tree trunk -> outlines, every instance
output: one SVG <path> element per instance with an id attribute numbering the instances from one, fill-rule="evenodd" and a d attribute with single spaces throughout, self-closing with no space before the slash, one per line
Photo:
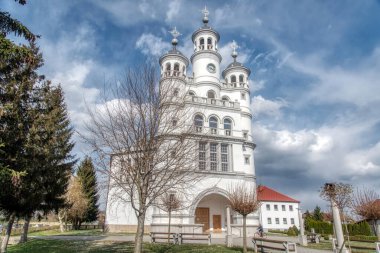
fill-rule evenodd
<path id="1" fill-rule="evenodd" d="M 169 212 L 167 213 L 169 213 L 168 228 L 168 244 L 170 244 L 170 237 L 171 223 L 171 210 L 169 210 Z"/>
<path id="2" fill-rule="evenodd" d="M 23 226 L 23 230 L 21 235 L 20 238 L 20 243 L 24 243 L 27 242 L 28 238 L 27 239 L 29 226 L 30 223 L 31 215 L 26 215 L 25 217 L 25 221 Z"/>
<path id="3" fill-rule="evenodd" d="M 243 215 L 243 253 L 247 253 L 247 239 L 246 224 L 246 216 L 248 215 Z"/>
<path id="4" fill-rule="evenodd" d="M 11 234 L 12 228 L 15 218 L 15 213 L 12 213 L 10 216 L 7 227 L 5 236 L 4 237 L 2 241 L 1 249 L 1 253 L 5 253 L 7 249 L 8 241 L 9 243 L 9 238 Z"/>
<path id="5" fill-rule="evenodd" d="M 64 224 L 64 220 L 63 220 L 65 216 L 65 211 L 61 210 L 58 213 L 58 217 L 60 225 L 60 230 L 62 234 L 65 230 Z"/>
<path id="6" fill-rule="evenodd" d="M 144 210 L 143 213 L 142 211 L 138 217 L 138 224 L 135 239 L 135 244 L 134 253 L 142 253 L 142 247 L 144 231 L 145 214 L 146 214 Z"/>

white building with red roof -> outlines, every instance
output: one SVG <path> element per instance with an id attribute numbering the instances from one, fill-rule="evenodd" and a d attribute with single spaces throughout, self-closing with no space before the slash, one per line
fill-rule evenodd
<path id="1" fill-rule="evenodd" d="M 294 199 L 290 197 L 272 189 L 266 186 L 258 186 L 258 200 L 260 200 L 262 204 L 259 212 L 260 221 L 265 231 L 272 230 L 285 230 L 294 225 L 299 229 L 298 207 L 299 208 L 300 201 Z"/>

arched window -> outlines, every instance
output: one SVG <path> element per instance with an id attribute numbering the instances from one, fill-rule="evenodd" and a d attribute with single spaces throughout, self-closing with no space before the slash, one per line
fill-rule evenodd
<path id="1" fill-rule="evenodd" d="M 202 51 L 204 49 L 204 45 L 205 43 L 204 38 L 201 38 L 200 41 L 200 46 L 199 46 Z"/>
<path id="2" fill-rule="evenodd" d="M 231 130 L 232 126 L 232 124 L 231 119 L 226 118 L 225 120 L 224 118 L 224 129 L 229 130 Z"/>
<path id="3" fill-rule="evenodd" d="M 231 77 L 231 83 L 236 83 L 236 77 L 237 76 L 233 75 Z"/>
<path id="4" fill-rule="evenodd" d="M 173 94 L 173 96 L 178 97 L 179 93 L 179 89 L 175 88 L 177 89 L 174 89 Z"/>
<path id="5" fill-rule="evenodd" d="M 217 128 L 218 126 L 218 122 L 216 118 L 217 117 L 212 116 L 214 117 L 210 117 L 209 122 L 209 127 L 212 128 Z"/>
<path id="6" fill-rule="evenodd" d="M 209 37 L 207 40 L 207 49 L 212 49 L 213 47 L 212 42 L 212 38 Z"/>
<path id="7" fill-rule="evenodd" d="M 195 93 L 192 91 L 190 91 L 187 93 L 191 96 L 195 96 Z"/>
<path id="8" fill-rule="evenodd" d="M 215 92 L 213 90 L 209 90 L 207 93 L 207 98 L 215 99 Z"/>
<path id="9" fill-rule="evenodd" d="M 200 115 L 196 115 L 194 119 L 194 123 L 196 131 L 198 132 L 202 132 L 202 130 L 204 122 L 203 117 Z"/>
<path id="10" fill-rule="evenodd" d="M 222 99 L 224 101 L 229 101 L 230 100 L 227 96 L 223 96 Z"/>
<path id="11" fill-rule="evenodd" d="M 244 83 L 244 76 L 243 75 L 239 75 L 239 83 Z"/>
<path id="12" fill-rule="evenodd" d="M 218 125 L 218 121 L 217 121 L 216 117 L 210 117 L 209 120 L 209 125 L 211 132 L 211 134 L 216 134 L 217 132 Z"/>
<path id="13" fill-rule="evenodd" d="M 166 63 L 165 72 L 165 76 L 170 76 L 171 67 L 170 63 Z"/>
<path id="14" fill-rule="evenodd" d="M 232 123 L 230 119 L 224 119 L 224 123 L 223 121 L 224 125 L 225 133 L 226 136 L 230 136 L 231 135 Z"/>
<path id="15" fill-rule="evenodd" d="M 180 67 L 178 63 L 175 63 L 174 66 L 174 76 L 179 76 L 179 69 Z"/>
<path id="16" fill-rule="evenodd" d="M 203 123 L 204 121 L 202 116 L 200 115 L 196 115 L 194 119 L 194 125 L 199 127 L 203 127 Z"/>

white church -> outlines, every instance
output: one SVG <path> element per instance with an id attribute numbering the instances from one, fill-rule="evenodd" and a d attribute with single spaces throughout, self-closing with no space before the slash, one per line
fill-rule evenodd
<path id="1" fill-rule="evenodd" d="M 232 48 L 232 57 L 227 68 L 222 70 L 220 66 L 222 58 L 218 51 L 219 33 L 209 25 L 208 11 L 204 9 L 203 25 L 192 34 L 192 41 L 195 48 L 190 60 L 176 48 L 178 33 L 175 29 L 172 33 L 174 38 L 172 42 L 174 48 L 159 58 L 162 79 L 175 77 L 187 91 L 186 104 L 194 112 L 191 118 L 198 134 L 203 134 L 203 141 L 199 143 L 199 151 L 197 163 L 198 169 L 206 176 L 191 189 L 193 198 L 189 202 L 188 209 L 177 212 L 172 215 L 172 232 L 193 232 L 197 233 L 206 232 L 225 234 L 227 226 L 227 221 L 230 221 L 232 234 L 241 235 L 242 227 L 242 217 L 230 210 L 226 191 L 231 184 L 244 182 L 254 188 L 256 187 L 254 159 L 254 152 L 255 146 L 252 135 L 252 112 L 250 108 L 250 93 L 248 80 L 251 72 L 249 68 L 238 62 L 235 42 Z M 127 204 L 114 205 L 108 200 L 106 214 L 106 224 L 109 231 L 125 231 L 136 232 L 137 220 L 133 211 Z M 148 210 L 145 226 L 145 231 L 167 231 L 168 214 L 157 207 L 153 207 Z M 260 220 L 257 212 L 247 217 L 247 226 L 248 234 L 255 233 Z M 192 67 L 192 74 L 186 73 L 190 63 Z"/>

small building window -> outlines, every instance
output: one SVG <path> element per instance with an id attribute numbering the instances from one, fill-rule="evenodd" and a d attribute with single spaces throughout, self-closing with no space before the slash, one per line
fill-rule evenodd
<path id="1" fill-rule="evenodd" d="M 200 115 L 196 115 L 194 119 L 194 124 L 196 128 L 197 133 L 198 132 L 202 132 L 202 130 L 204 123 L 203 117 Z"/>
<path id="2" fill-rule="evenodd" d="M 213 90 L 209 90 L 207 93 L 207 97 L 213 99 L 215 99 L 215 92 Z"/>
<path id="3" fill-rule="evenodd" d="M 170 157 L 173 158 L 175 158 L 176 152 L 175 151 L 171 151 L 170 153 Z"/>
<path id="4" fill-rule="evenodd" d="M 244 83 L 244 76 L 243 75 L 239 75 L 239 83 Z"/>
<path id="5" fill-rule="evenodd" d="M 221 161 L 222 171 L 228 171 L 229 169 L 229 153 L 228 144 L 221 144 Z"/>
<path id="6" fill-rule="evenodd" d="M 269 211 L 270 211 L 270 204 L 266 204 L 266 210 Z"/>
<path id="7" fill-rule="evenodd" d="M 170 76 L 171 68 L 171 67 L 170 63 L 166 63 L 165 72 L 165 76 Z"/>
<path id="8" fill-rule="evenodd" d="M 178 89 L 174 89 L 173 94 L 174 97 L 178 97 L 179 93 L 179 90 Z"/>
<path id="9" fill-rule="evenodd" d="M 275 222 L 276 224 L 280 224 L 279 219 L 280 218 L 275 218 Z"/>
<path id="10" fill-rule="evenodd" d="M 272 219 L 271 218 L 267 218 L 267 222 L 268 224 L 272 224 Z"/>
<path id="11" fill-rule="evenodd" d="M 217 150 L 218 144 L 216 143 L 210 143 L 210 170 L 213 171 L 217 171 L 217 163 L 218 165 L 217 156 Z"/>
<path id="12" fill-rule="evenodd" d="M 236 83 L 236 77 L 237 76 L 233 75 L 231 77 L 231 83 Z"/>
<path id="13" fill-rule="evenodd" d="M 216 133 L 218 126 L 218 122 L 216 118 L 217 117 L 210 117 L 209 122 L 209 126 L 211 130 L 212 135 L 213 134 L 217 134 Z"/>
<path id="14" fill-rule="evenodd" d="M 278 211 L 278 205 L 274 205 L 274 211 Z"/>
<path id="15" fill-rule="evenodd" d="M 205 45 L 204 38 L 201 38 L 200 40 L 200 44 L 199 49 L 203 50 L 204 48 L 204 43 Z"/>
<path id="16" fill-rule="evenodd" d="M 206 168 L 206 143 L 199 143 L 199 158 L 198 156 L 199 164 L 199 170 L 205 170 Z"/>
<path id="17" fill-rule="evenodd" d="M 294 218 L 291 218 L 290 221 L 291 221 L 291 225 L 294 225 L 295 223 L 295 222 Z"/>
<path id="18" fill-rule="evenodd" d="M 232 123 L 230 119 L 224 119 L 224 123 L 225 135 L 230 136 L 231 134 Z"/>
<path id="19" fill-rule="evenodd" d="M 172 126 L 177 126 L 177 122 L 178 123 L 177 119 L 173 119 L 172 122 Z"/>
<path id="20" fill-rule="evenodd" d="M 195 96 L 195 93 L 192 91 L 190 91 L 187 93 L 191 96 Z"/>
<path id="21" fill-rule="evenodd" d="M 286 209 L 285 205 L 282 205 L 282 211 L 286 211 Z"/>
<path id="22" fill-rule="evenodd" d="M 179 76 L 179 71 L 180 67 L 178 63 L 175 63 L 174 66 L 174 76 Z"/>
<path id="23" fill-rule="evenodd" d="M 246 94 L 245 93 L 241 93 L 241 98 L 242 100 L 246 100 Z"/>
<path id="24" fill-rule="evenodd" d="M 243 137 L 244 139 L 248 139 L 248 133 L 247 132 L 243 132 Z"/>
<path id="25" fill-rule="evenodd" d="M 293 211 L 293 206 L 291 205 L 289 205 L 289 211 Z"/>
<path id="26" fill-rule="evenodd" d="M 212 40 L 213 39 L 209 37 L 207 40 L 207 49 L 210 49 L 208 50 L 213 49 Z"/>
<path id="27" fill-rule="evenodd" d="M 246 165 L 250 164 L 250 157 L 249 156 L 245 156 L 244 158 L 245 164 L 248 164 Z"/>
<path id="28" fill-rule="evenodd" d="M 283 224 L 285 224 L 286 226 L 287 222 L 287 218 L 283 218 Z"/>

